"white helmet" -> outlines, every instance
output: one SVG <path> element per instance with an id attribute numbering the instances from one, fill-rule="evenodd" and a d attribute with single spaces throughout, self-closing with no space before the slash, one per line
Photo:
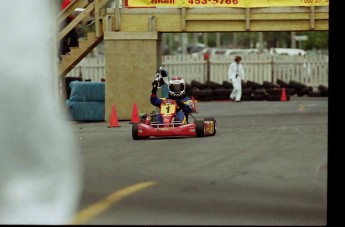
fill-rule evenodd
<path id="1" fill-rule="evenodd" d="M 185 95 L 185 80 L 180 77 L 172 77 L 169 81 L 168 88 L 169 86 L 169 92 L 172 97 L 176 97 L 179 98 Z"/>

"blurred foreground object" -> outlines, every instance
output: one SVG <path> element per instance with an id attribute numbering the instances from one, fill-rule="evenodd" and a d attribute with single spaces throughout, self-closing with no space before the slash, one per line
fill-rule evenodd
<path id="1" fill-rule="evenodd" d="M 56 5 L 53 1 L 39 0 L 0 0 L 0 27 L 2 34 L 0 45 L 1 52 L 0 63 L 0 73 L 1 77 L 0 90 L 0 146 L 0 224 L 68 224 L 77 208 L 81 190 L 81 166 L 79 162 L 79 155 L 74 136 L 65 119 L 65 112 L 61 107 L 58 94 L 58 85 L 56 51 L 56 29 L 55 25 Z"/>

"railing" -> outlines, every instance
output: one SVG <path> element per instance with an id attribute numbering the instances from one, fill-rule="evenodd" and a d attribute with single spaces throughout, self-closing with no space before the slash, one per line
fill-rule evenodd
<path id="1" fill-rule="evenodd" d="M 105 15 L 105 10 L 104 5 L 110 0 L 74 0 L 61 12 L 59 14 L 57 18 L 57 27 L 59 28 L 61 23 L 65 21 L 68 16 L 72 14 L 76 8 L 84 8 L 84 10 L 80 13 L 67 25 L 58 33 L 57 40 L 58 42 L 64 37 L 75 27 L 80 23 L 84 21 L 90 17 L 93 13 L 93 15 L 95 19 L 95 27 L 96 37 L 101 37 L 102 33 L 101 24 L 99 21 L 100 17 Z"/>
<path id="2" fill-rule="evenodd" d="M 277 78 L 288 82 L 294 80 L 310 86 L 328 85 L 328 55 L 305 56 L 261 55 L 251 54 L 242 56 L 242 61 L 245 71 L 245 80 L 249 80 L 260 83 L 264 81 L 276 82 Z M 170 76 L 174 75 L 183 77 L 188 84 L 193 80 L 204 82 L 207 80 L 207 62 L 202 56 L 182 55 L 170 55 L 162 57 L 162 63 L 168 70 Z M 86 58 L 76 66 L 67 76 L 72 76 L 77 77 L 81 75 L 84 80 L 89 79 L 100 82 L 101 78 L 106 78 L 105 71 L 105 58 Z M 209 61 L 209 77 L 211 81 L 221 83 L 228 78 L 227 72 L 229 64 L 233 62 L 234 56 L 215 55 L 211 55 Z M 153 71 L 152 77 L 155 75 Z"/>

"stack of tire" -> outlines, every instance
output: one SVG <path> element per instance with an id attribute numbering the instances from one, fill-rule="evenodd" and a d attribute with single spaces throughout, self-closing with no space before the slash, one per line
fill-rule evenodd
<path id="1" fill-rule="evenodd" d="M 287 89 L 287 93 L 291 94 L 289 95 L 297 94 L 298 97 L 308 96 L 309 97 L 327 97 L 328 95 L 328 87 L 323 85 L 319 85 L 318 88 L 317 92 L 313 90 L 313 87 L 305 85 L 305 84 L 292 80 L 287 84 L 287 83 L 283 81 L 278 79 L 276 84 L 280 84 L 280 87 L 286 87 Z"/>
<path id="2" fill-rule="evenodd" d="M 286 98 L 289 102 L 291 96 L 297 94 L 298 98 L 306 95 L 310 97 L 328 97 L 328 87 L 323 85 L 318 86 L 318 91 L 313 91 L 313 87 L 305 85 L 305 84 L 292 80 L 288 83 L 282 80 L 277 79 L 276 84 L 268 81 L 263 81 L 263 84 L 248 80 L 247 82 L 242 81 L 242 92 L 241 101 L 247 101 L 251 100 L 256 101 L 261 101 L 265 100 L 270 101 L 280 101 L 282 96 L 283 88 L 285 89 Z M 194 96 L 194 98 L 200 101 L 223 100 L 230 100 L 230 95 L 233 89 L 233 86 L 231 82 L 225 81 L 221 84 L 211 81 L 207 81 L 206 83 L 202 83 L 194 80 L 190 84 L 186 84 L 186 90 L 187 96 Z"/>
<path id="3" fill-rule="evenodd" d="M 246 83 L 242 82 L 242 93 L 241 100 L 244 101 L 248 100 L 261 101 L 265 100 L 266 95 L 265 92 L 265 91 L 262 85 L 256 82 L 248 80 Z"/>
<path id="4" fill-rule="evenodd" d="M 191 83 L 191 93 L 194 98 L 200 101 L 209 101 L 213 100 L 213 89 L 209 87 L 205 82 L 205 84 L 195 80 L 192 80 Z"/>

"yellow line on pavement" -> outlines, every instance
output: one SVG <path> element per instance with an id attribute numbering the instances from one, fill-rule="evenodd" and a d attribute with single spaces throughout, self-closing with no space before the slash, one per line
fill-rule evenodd
<path id="1" fill-rule="evenodd" d="M 299 107 L 298 111 L 304 111 L 304 105 L 299 105 Z"/>
<path id="2" fill-rule="evenodd" d="M 130 195 L 138 191 L 154 185 L 157 182 L 143 182 L 125 188 L 115 192 L 111 194 L 102 200 L 84 209 L 74 216 L 73 221 L 72 219 L 72 224 L 82 224 L 87 222 L 87 221 L 103 212 L 115 203 L 119 201 L 125 197 Z"/>

